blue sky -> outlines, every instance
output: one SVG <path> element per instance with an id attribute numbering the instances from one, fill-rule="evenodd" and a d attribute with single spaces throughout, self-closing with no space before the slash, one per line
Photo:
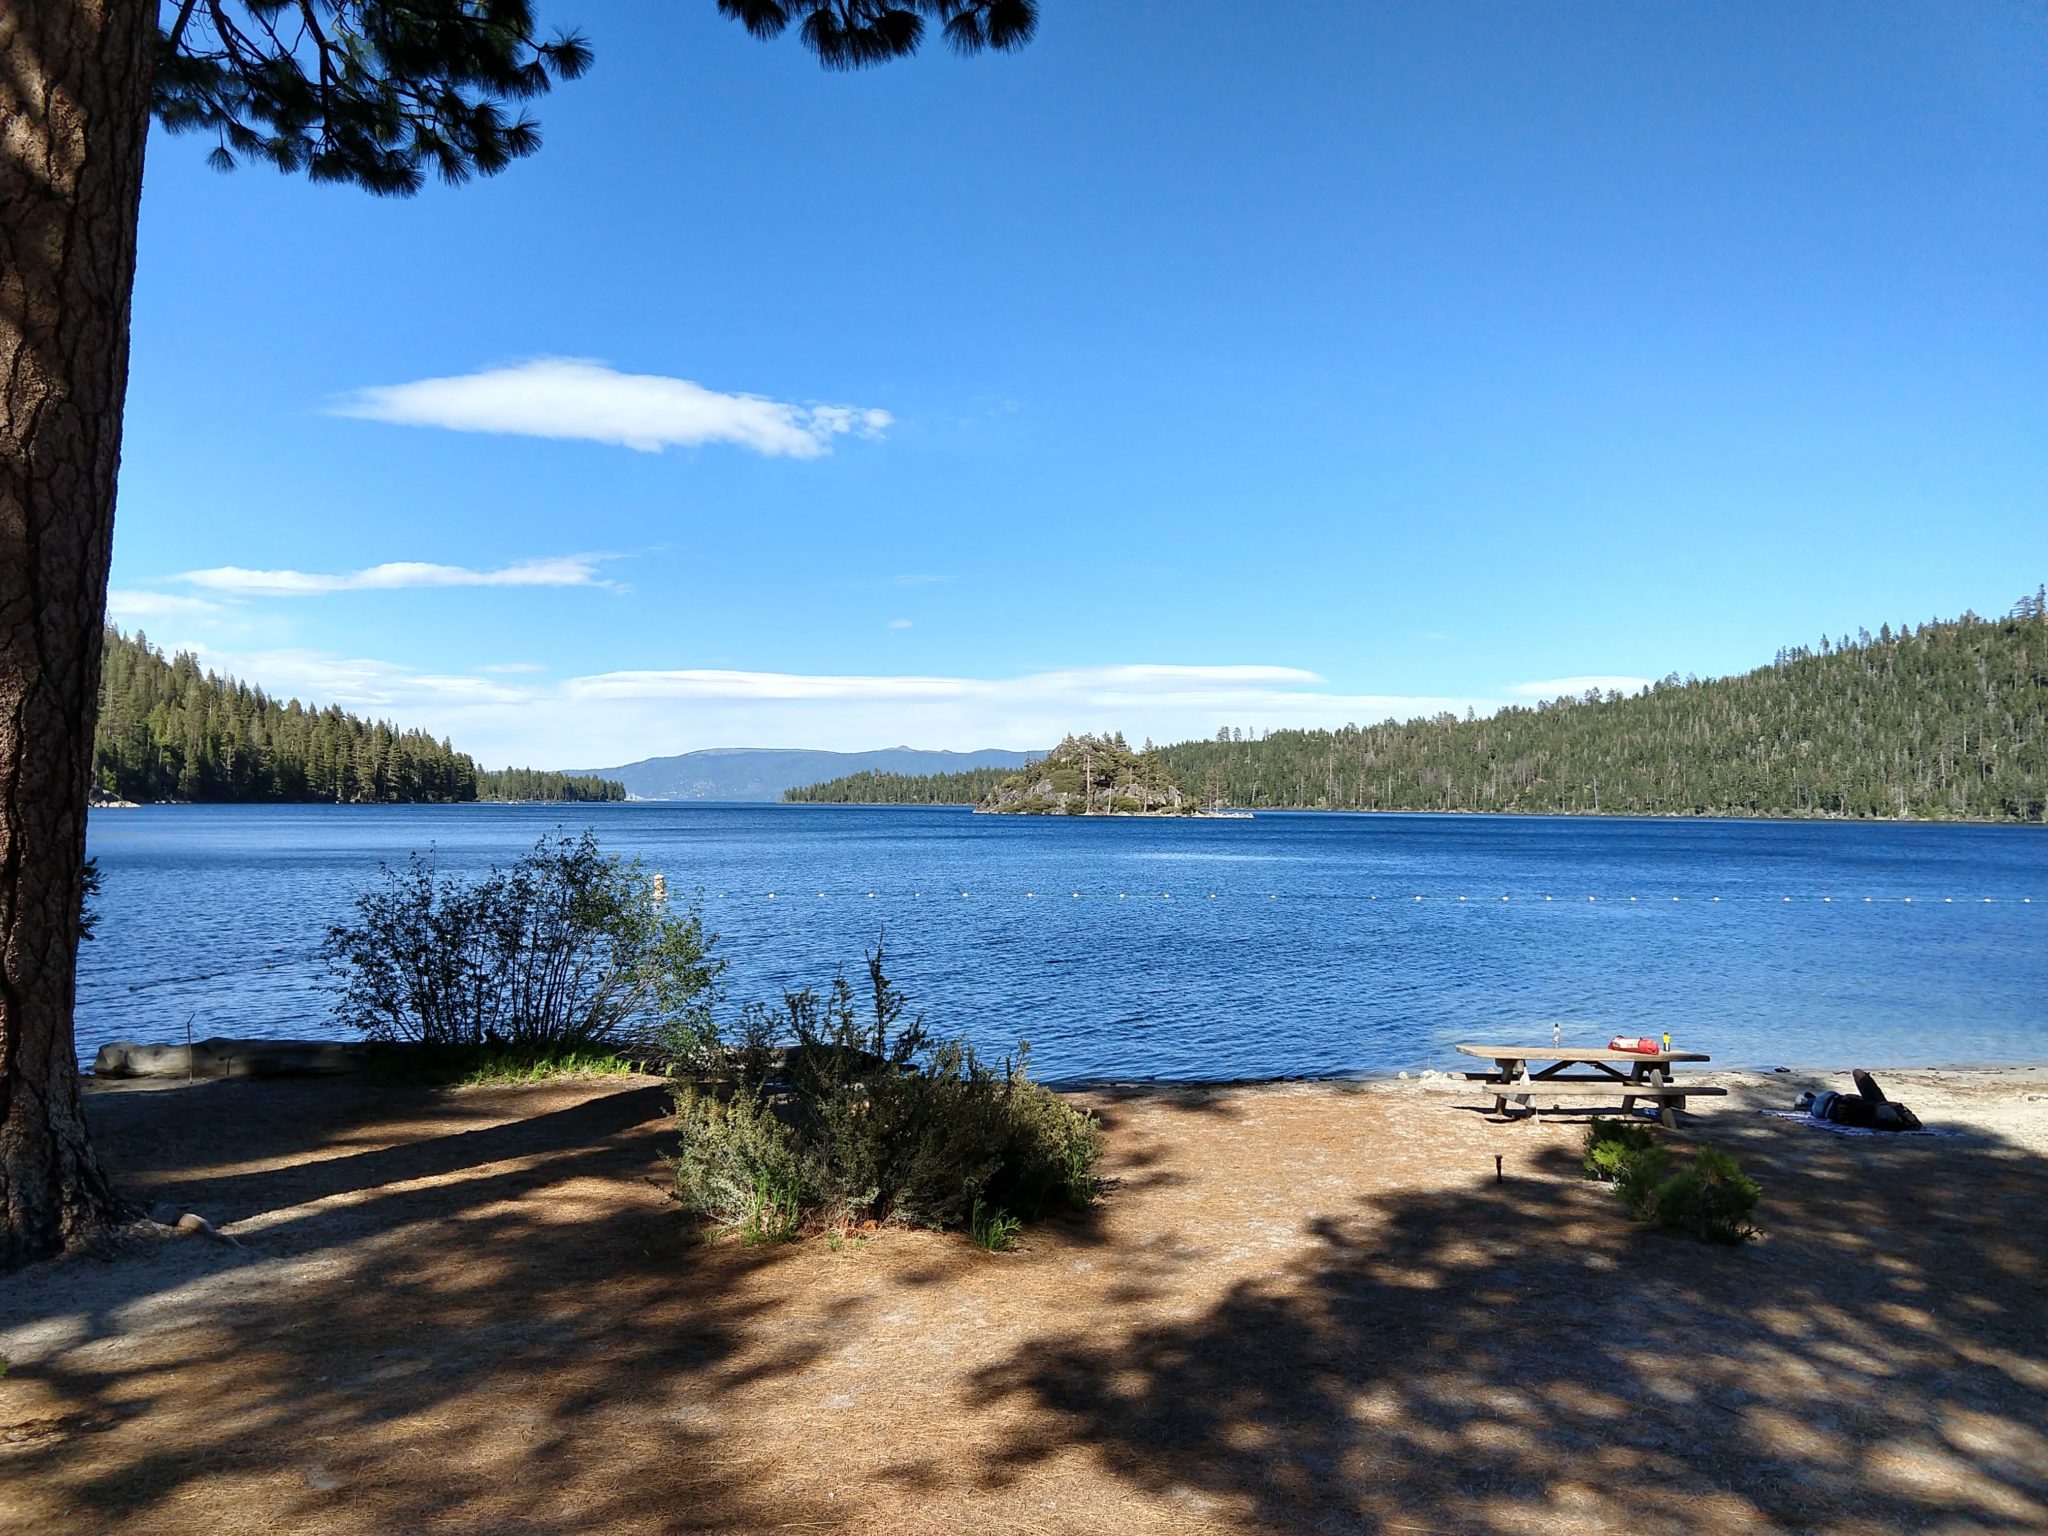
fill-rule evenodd
<path id="1" fill-rule="evenodd" d="M 587 33 L 597 67 L 536 104 L 547 146 L 498 178 L 401 201 L 202 163 L 207 141 L 158 135 L 150 144 L 114 577 L 116 619 L 273 688 L 443 731 L 486 761 L 587 766 L 713 745 L 1039 747 L 1066 729 L 1120 727 L 1135 739 L 1493 706 L 1570 680 L 1738 671 L 1821 633 L 2004 606 L 2048 576 L 2048 19 L 2040 5 L 1248 5 L 1043 0 L 1040 38 L 1022 55 L 959 61 L 941 51 L 859 76 L 826 75 L 791 42 L 756 43 L 702 0 L 543 1 L 543 18 Z"/>

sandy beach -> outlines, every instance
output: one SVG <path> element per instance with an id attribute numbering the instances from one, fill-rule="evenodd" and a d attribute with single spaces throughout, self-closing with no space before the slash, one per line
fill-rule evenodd
<path id="1" fill-rule="evenodd" d="M 1455 1080 L 1095 1091 L 1111 1185 L 1090 1217 L 1029 1229 L 1019 1252 L 989 1256 L 957 1237 L 896 1230 L 759 1247 L 704 1242 L 667 1197 L 665 1087 L 650 1078 L 431 1092 L 332 1081 L 212 1083 L 90 1095 L 103 1152 L 130 1193 L 199 1212 L 235 1238 L 148 1241 L 0 1278 L 0 1530 L 81 1533 L 883 1532 L 2011 1532 L 2048 1530 L 2048 1069 L 1881 1070 L 1881 1081 L 1942 1135 L 1850 1138 L 1757 1113 L 1844 1075 L 1708 1073 L 1732 1093 L 1698 1105 L 1673 1140 L 1727 1147 L 1764 1183 L 1763 1242 L 1723 1250 L 1628 1223 L 1608 1193 L 1578 1178 L 1579 1114 L 1505 1123 Z"/>

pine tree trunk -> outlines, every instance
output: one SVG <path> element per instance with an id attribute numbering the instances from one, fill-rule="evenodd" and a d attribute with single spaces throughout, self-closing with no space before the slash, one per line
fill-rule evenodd
<path id="1" fill-rule="evenodd" d="M 128 327 L 156 21 L 156 0 L 8 0 L 0 6 L 0 1267 L 11 1267 L 87 1239 L 124 1212 L 95 1159 L 82 1113 L 72 1022 L 89 776 L 128 355 Z"/>

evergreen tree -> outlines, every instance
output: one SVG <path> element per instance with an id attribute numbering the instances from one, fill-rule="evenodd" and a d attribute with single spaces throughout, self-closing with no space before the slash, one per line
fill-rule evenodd
<path id="1" fill-rule="evenodd" d="M 90 1147 L 77 1080 L 71 1021 L 99 655 L 113 527 L 143 159 L 150 121 L 213 137 L 212 163 L 224 168 L 249 158 L 382 194 L 412 194 L 433 174 L 450 183 L 498 172 L 540 147 L 539 128 L 518 106 L 588 68 L 591 50 L 576 34 L 543 35 L 527 0 L 12 0 L 0 14 L 0 209 L 0 630 L 0 1048 L 0 1267 L 48 1254 L 101 1228 L 122 1210 Z M 826 68 L 855 69 L 914 53 L 931 19 L 956 53 L 1023 47 L 1035 30 L 1036 0 L 718 0 L 719 11 L 763 38 L 794 32 Z"/>
<path id="2" fill-rule="evenodd" d="M 475 800 L 605 801 L 625 799 L 620 782 L 519 768 L 486 773 L 446 739 L 360 719 L 334 706 L 310 716 L 297 699 L 281 705 L 257 688 L 205 672 L 188 652 L 167 659 L 139 633 L 132 639 L 109 627 L 104 633 L 99 716 L 94 745 L 93 786 L 97 796 L 138 802 L 191 801 L 465 802 Z"/>

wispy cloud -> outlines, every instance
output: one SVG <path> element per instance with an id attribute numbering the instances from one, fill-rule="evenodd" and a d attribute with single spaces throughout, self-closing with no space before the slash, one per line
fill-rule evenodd
<path id="1" fill-rule="evenodd" d="M 528 662 L 510 662 L 482 665 L 475 670 L 483 673 L 501 675 L 538 674 L 546 672 L 548 668 L 543 664 Z"/>
<path id="2" fill-rule="evenodd" d="M 913 621 L 908 618 L 893 618 L 888 621 L 887 627 L 892 630 L 907 630 L 913 626 Z"/>
<path id="3" fill-rule="evenodd" d="M 527 560 L 496 568 L 486 569 L 422 562 L 390 562 L 347 573 L 320 573 L 291 570 L 261 570 L 227 566 L 187 571 L 174 579 L 211 591 L 239 596 L 290 597 L 321 595 L 339 592 L 468 587 L 578 587 L 616 590 L 618 585 L 599 574 L 603 555 L 573 555 Z"/>
<path id="4" fill-rule="evenodd" d="M 546 438 L 590 440 L 652 453 L 667 447 L 727 443 L 769 456 L 812 458 L 828 453 L 835 438 L 847 435 L 878 437 L 894 420 L 887 410 L 832 404 L 795 404 L 752 394 L 719 392 L 682 378 L 620 372 L 597 360 L 549 357 L 498 369 L 363 389 L 336 399 L 329 408 L 333 414 L 407 425 Z"/>
<path id="5" fill-rule="evenodd" d="M 200 647 L 207 665 L 259 682 L 276 694 L 350 708 L 445 734 L 484 762 L 584 768 L 711 746 L 870 747 L 904 741 L 930 747 L 1040 746 L 1073 729 L 1120 729 L 1134 740 L 1210 736 L 1222 723 L 1254 730 L 1338 724 L 1498 708 L 1499 699 L 1341 693 L 1312 672 L 1280 666 L 1139 664 L 1053 670 L 996 678 L 925 675 L 810 674 L 698 668 L 611 671 L 554 681 L 513 675 L 451 675 L 304 649 L 231 653 Z"/>
<path id="6" fill-rule="evenodd" d="M 954 582 L 958 578 L 951 574 L 911 573 L 898 575 L 892 578 L 892 584 L 899 587 L 913 587 Z"/>
<path id="7" fill-rule="evenodd" d="M 164 619 L 190 619 L 211 616 L 221 612 L 223 606 L 209 599 L 185 595 L 130 589 L 112 589 L 107 596 L 108 617 L 118 624 L 154 621 Z"/>
<path id="8" fill-rule="evenodd" d="M 1542 680 L 1519 682 L 1508 685 L 1507 692 L 1515 698 L 1548 700 L 1564 697 L 1582 697 L 1588 690 L 1596 690 L 1604 694 L 1611 691 L 1632 694 L 1650 685 L 1651 679 L 1622 675 L 1584 675 Z"/>

